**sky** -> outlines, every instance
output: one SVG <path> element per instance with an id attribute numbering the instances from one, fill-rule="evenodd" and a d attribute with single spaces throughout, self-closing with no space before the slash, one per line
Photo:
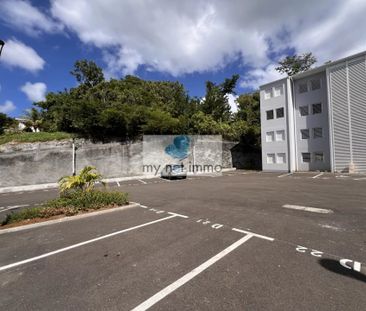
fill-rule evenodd
<path id="1" fill-rule="evenodd" d="M 239 74 L 240 78 L 236 90 L 237 94 L 253 91 L 260 85 L 282 77 L 275 69 L 277 62 L 286 55 L 312 52 L 318 59 L 317 65 L 366 50 L 366 19 L 366 0 L 225 0 L 30 0 L 0 0 L 0 39 L 6 42 L 0 60 L 0 111 L 15 117 L 20 116 L 36 102 L 44 99 L 47 92 L 55 92 L 76 86 L 76 80 L 69 74 L 76 60 L 83 59 L 93 60 L 102 68 L 106 78 L 122 78 L 127 74 L 132 74 L 144 79 L 178 81 L 184 84 L 190 96 L 204 96 L 206 80 L 218 83 L 234 74 Z M 230 96 L 230 102 L 235 112 L 235 96 Z"/>

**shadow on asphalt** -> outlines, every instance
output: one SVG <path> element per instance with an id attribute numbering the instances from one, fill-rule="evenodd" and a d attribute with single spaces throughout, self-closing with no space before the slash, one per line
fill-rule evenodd
<path id="1" fill-rule="evenodd" d="M 346 277 L 352 278 L 362 282 L 366 283 L 366 275 L 363 274 L 359 272 L 349 269 L 342 267 L 338 261 L 331 259 L 321 259 L 320 258 L 319 263 L 321 266 L 329 271 L 342 275 Z"/>

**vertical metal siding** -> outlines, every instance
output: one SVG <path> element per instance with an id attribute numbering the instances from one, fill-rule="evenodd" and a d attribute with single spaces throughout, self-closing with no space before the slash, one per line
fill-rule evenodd
<path id="1" fill-rule="evenodd" d="M 350 140 L 349 121 L 348 92 L 347 66 L 345 65 L 330 69 L 330 93 L 332 109 L 333 128 L 334 144 L 334 157 L 335 171 L 347 171 L 351 160 Z"/>
<path id="2" fill-rule="evenodd" d="M 350 120 L 351 122 L 351 135 L 353 162 L 356 171 L 361 172 L 366 172 L 366 67 L 365 58 L 348 63 L 349 79 L 349 96 L 351 112 Z"/>

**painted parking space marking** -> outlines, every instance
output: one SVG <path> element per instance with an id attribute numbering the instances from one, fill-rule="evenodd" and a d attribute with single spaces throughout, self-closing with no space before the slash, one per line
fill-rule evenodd
<path id="1" fill-rule="evenodd" d="M 281 178 L 293 175 L 293 173 L 287 173 L 285 174 L 283 174 L 276 177 Z"/>
<path id="2" fill-rule="evenodd" d="M 233 228 L 232 230 L 238 232 L 243 233 L 249 235 L 251 235 L 255 237 L 271 241 L 274 241 L 274 238 L 266 236 L 251 232 L 251 231 L 242 230 L 242 229 Z"/>
<path id="3" fill-rule="evenodd" d="M 170 213 L 169 212 L 170 216 L 169 216 L 152 221 L 132 227 L 101 236 L 96 238 L 85 241 L 62 248 L 51 252 L 45 253 L 41 255 L 30 258 L 0 267 L 0 271 L 7 270 L 31 262 L 35 261 L 54 255 L 64 252 L 86 245 L 102 240 L 118 235 L 134 230 L 144 227 L 171 219 L 179 217 L 180 218 L 187 218 L 187 216 L 175 213 Z"/>
<path id="4" fill-rule="evenodd" d="M 366 272 L 366 268 L 363 267 L 362 263 L 358 261 L 356 261 L 349 259 L 341 258 L 337 256 L 330 254 L 326 254 L 330 257 L 336 257 L 338 261 L 341 266 L 347 269 L 356 271 L 361 273 L 365 268 L 365 272 Z M 297 245 L 296 247 L 296 251 L 300 253 L 307 254 L 309 254 L 314 257 L 321 258 L 322 258 L 325 253 L 321 251 L 316 251 L 318 250 L 308 248 L 303 246 Z"/>
<path id="5" fill-rule="evenodd" d="M 207 219 L 199 219 L 195 222 L 198 223 L 200 223 L 205 226 L 207 226 L 207 225 L 213 229 L 220 229 L 224 227 L 224 225 L 223 224 L 215 223 L 212 222 Z"/>
<path id="6" fill-rule="evenodd" d="M 141 179 L 139 179 L 137 180 L 143 184 L 147 184 L 147 182 Z"/>
<path id="7" fill-rule="evenodd" d="M 320 251 L 313 248 L 304 247 L 285 240 L 283 240 L 252 232 L 251 229 L 244 230 L 233 227 L 231 230 L 234 231 L 262 239 L 270 241 L 275 241 L 282 244 L 292 246 L 290 247 L 295 247 L 297 252 L 303 253 L 308 252 L 311 256 L 320 258 L 324 255 L 337 259 L 340 265 L 348 269 L 352 269 L 359 272 L 366 274 L 366 263 L 362 263 L 361 261 L 357 261 L 348 259 L 344 259 L 343 257 L 332 254 L 328 252 Z M 195 222 L 206 226 L 209 228 L 216 229 L 215 226 L 218 229 L 229 227 L 231 227 L 227 224 L 222 224 L 218 222 L 214 221 L 208 220 L 208 218 L 198 218 Z M 286 205 L 288 206 L 295 207 L 297 209 L 308 211 L 320 213 L 333 213 L 332 210 L 309 207 L 294 205 Z M 347 267 L 343 266 L 346 262 Z M 149 207 L 143 206 L 145 208 Z"/>
<path id="8" fill-rule="evenodd" d="M 355 181 L 366 180 L 366 177 L 361 177 L 363 178 L 354 178 Z"/>
<path id="9" fill-rule="evenodd" d="M 243 237 L 232 244 L 219 253 L 209 259 L 171 284 L 166 287 L 131 310 L 133 311 L 143 311 L 148 309 L 182 286 L 191 280 L 214 264 L 243 244 L 252 238 L 254 236 L 248 234 Z"/>
<path id="10" fill-rule="evenodd" d="M 0 207 L 0 213 L 10 210 L 17 209 L 17 208 L 26 207 L 30 206 L 30 204 L 21 204 L 23 205 L 18 205 L 10 206 Z"/>
<path id="11" fill-rule="evenodd" d="M 333 211 L 329 209 L 325 209 L 312 207 L 296 205 L 286 204 L 282 206 L 284 208 L 298 210 L 310 212 L 325 214 L 333 213 Z"/>
<path id="12" fill-rule="evenodd" d="M 311 177 L 312 179 L 316 179 L 324 175 L 324 172 L 322 172 L 316 175 Z"/>

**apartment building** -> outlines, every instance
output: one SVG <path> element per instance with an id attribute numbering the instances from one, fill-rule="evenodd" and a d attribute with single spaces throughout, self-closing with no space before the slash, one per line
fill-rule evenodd
<path id="1" fill-rule="evenodd" d="M 260 86 L 261 126 L 262 152 L 262 166 L 264 171 L 321 171 L 366 173 L 366 51 L 313 69 L 305 72 Z"/>

